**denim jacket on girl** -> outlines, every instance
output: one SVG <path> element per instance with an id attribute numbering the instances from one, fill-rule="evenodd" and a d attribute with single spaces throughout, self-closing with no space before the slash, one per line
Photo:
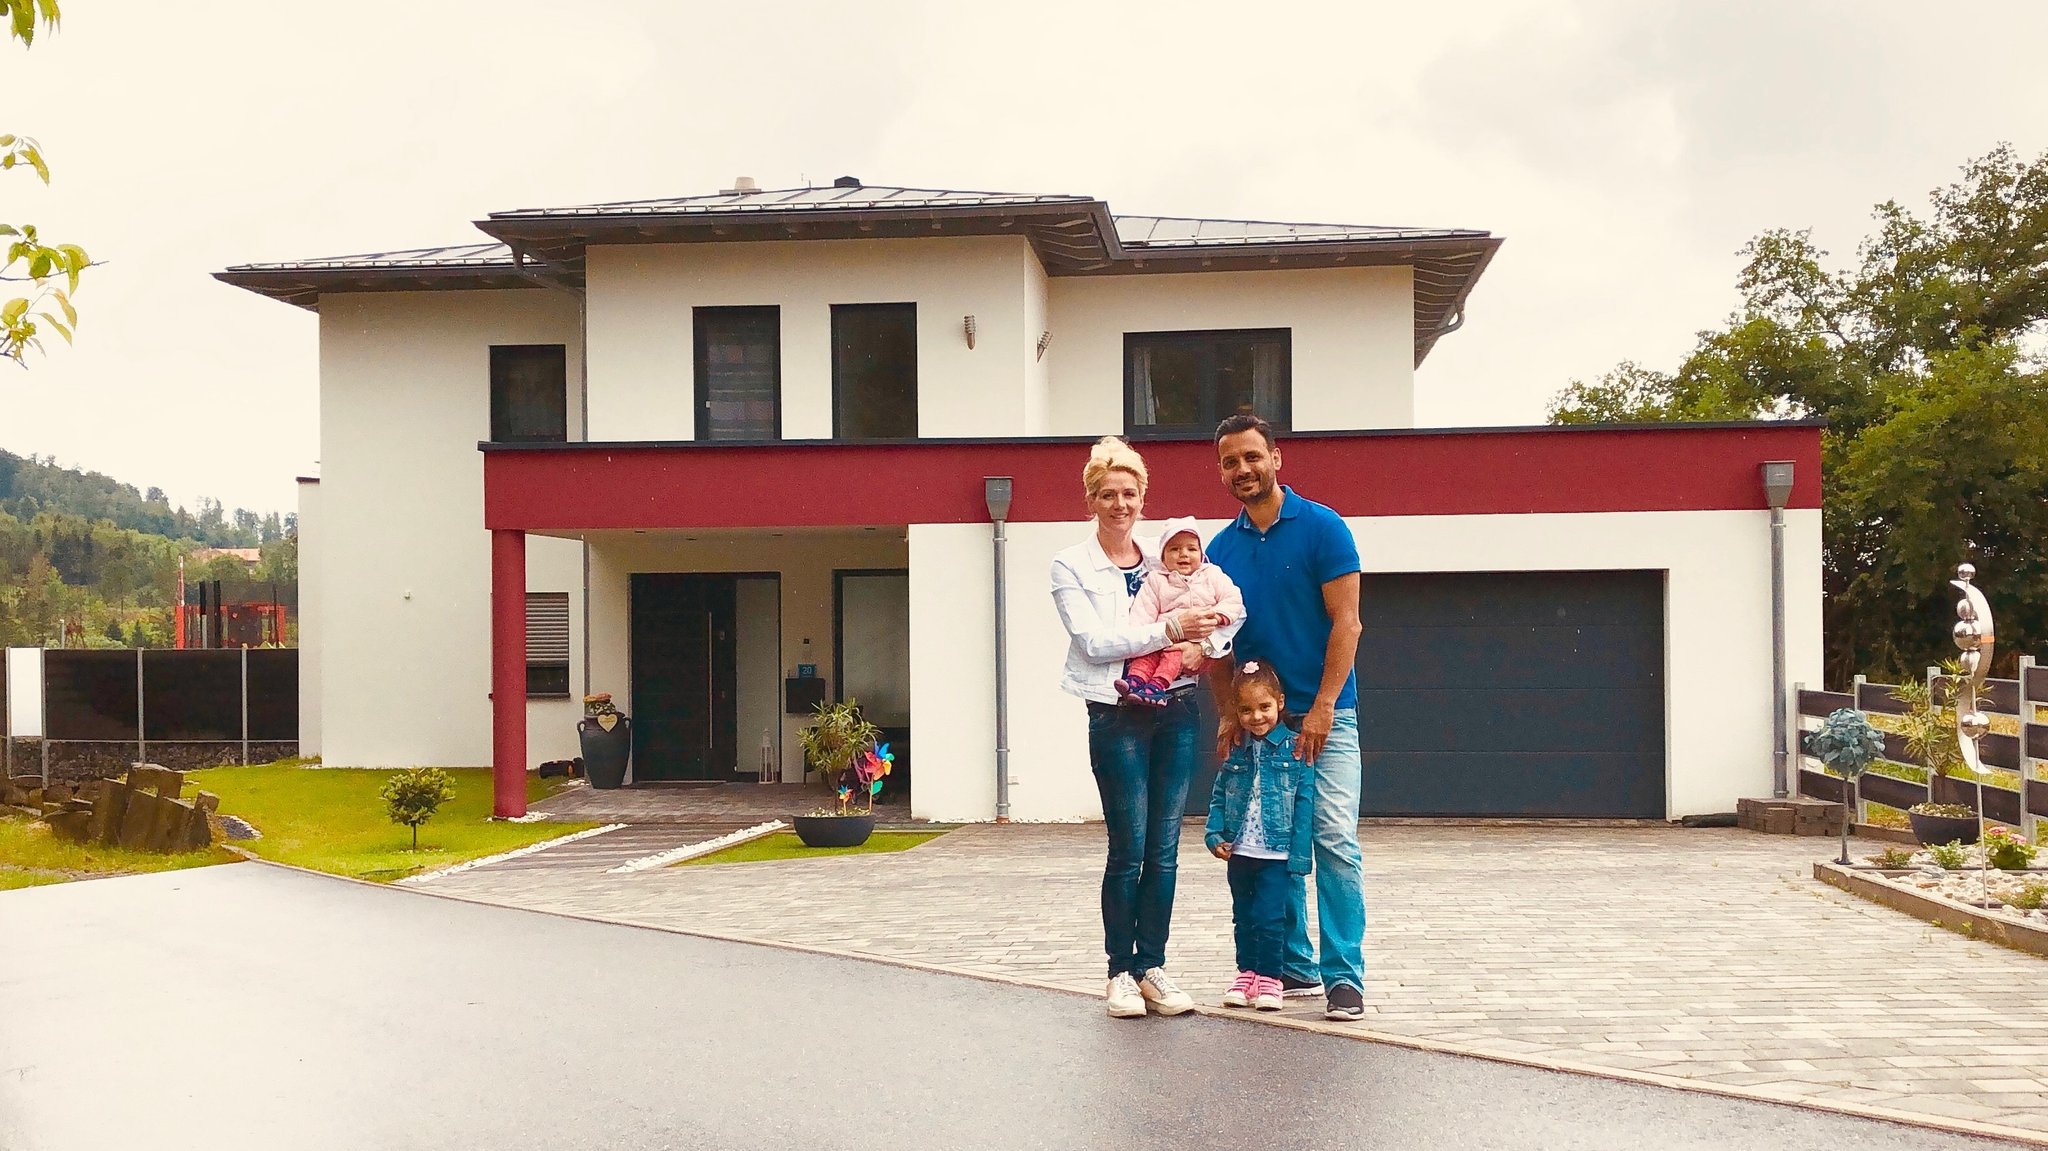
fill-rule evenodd
<path id="1" fill-rule="evenodd" d="M 1256 780 L 1260 806 L 1259 816 L 1267 844 L 1277 850 L 1286 845 L 1288 872 L 1306 875 L 1312 870 L 1314 779 L 1313 768 L 1294 757 L 1294 733 L 1284 725 L 1277 725 L 1263 737 L 1246 736 L 1220 766 L 1215 780 L 1204 841 L 1212 851 L 1221 843 L 1235 841 L 1243 826 L 1247 807 Z"/>

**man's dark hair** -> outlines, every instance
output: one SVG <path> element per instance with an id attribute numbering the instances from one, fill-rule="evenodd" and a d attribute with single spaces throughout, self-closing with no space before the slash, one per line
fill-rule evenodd
<path id="1" fill-rule="evenodd" d="M 1226 437 L 1249 431 L 1257 431 L 1270 451 L 1275 446 L 1277 438 L 1274 428 L 1267 421 L 1257 415 L 1241 413 L 1230 416 L 1220 422 L 1215 433 L 1214 442 L 1218 444 Z"/>

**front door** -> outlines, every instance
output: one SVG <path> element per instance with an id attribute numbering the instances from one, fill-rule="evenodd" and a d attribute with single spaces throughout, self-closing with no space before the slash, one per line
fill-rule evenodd
<path id="1" fill-rule="evenodd" d="M 734 778 L 737 739 L 735 633 L 735 578 L 729 575 L 639 573 L 631 576 L 631 630 L 632 718 L 634 730 L 633 775 L 635 782 L 670 780 L 728 780 Z"/>

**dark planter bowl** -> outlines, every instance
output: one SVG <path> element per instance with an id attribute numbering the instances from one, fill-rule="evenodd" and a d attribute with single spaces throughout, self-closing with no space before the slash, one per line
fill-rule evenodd
<path id="1" fill-rule="evenodd" d="M 629 763 L 632 745 L 630 720 L 622 714 L 612 729 L 607 732 L 593 719 L 582 719 L 578 724 L 585 775 L 590 786 L 599 789 L 616 789 L 622 787 Z"/>
<path id="2" fill-rule="evenodd" d="M 806 846 L 817 848 L 839 848 L 860 846 L 868 840 L 874 829 L 875 819 L 872 814 L 854 815 L 800 815 L 791 817 L 795 832 Z"/>
<path id="3" fill-rule="evenodd" d="M 1908 817 L 1915 837 L 1921 845 L 1932 846 L 1958 841 L 1964 844 L 1974 844 L 1978 842 L 1980 823 L 1976 816 L 1960 817 L 1937 816 L 1909 812 Z"/>

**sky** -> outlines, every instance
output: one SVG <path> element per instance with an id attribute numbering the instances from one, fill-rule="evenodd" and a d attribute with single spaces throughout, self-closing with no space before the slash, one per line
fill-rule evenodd
<path id="1" fill-rule="evenodd" d="M 104 472 L 191 506 L 202 494 L 261 511 L 293 509 L 295 476 L 318 473 L 316 317 L 210 279 L 227 264 L 481 241 L 469 222 L 493 210 L 715 192 L 743 173 L 772 189 L 856 174 L 868 184 L 1094 195 L 1124 213 L 1488 229 L 1507 240 L 1473 294 L 1464 329 L 1441 340 L 1415 377 L 1420 426 L 1538 423 L 1556 391 L 1626 359 L 1667 368 L 1734 307 L 1739 247 L 1768 227 L 1812 228 L 1823 246 L 1847 259 L 1882 200 L 1914 206 L 2001 140 L 2031 157 L 2048 148 L 2048 6 L 2033 0 L 1928 5 L 1897 0 L 1473 0 L 1464 4 L 1119 2 L 698 4 L 661 0 L 438 0 L 356 6 L 298 0 L 65 0 L 61 33 L 0 51 L 0 129 L 38 137 L 54 171 L 48 189 L 21 171 L 0 176 L 0 218 L 85 247 L 97 261 L 78 292 L 78 344 L 0 371 L 0 448 Z"/>

